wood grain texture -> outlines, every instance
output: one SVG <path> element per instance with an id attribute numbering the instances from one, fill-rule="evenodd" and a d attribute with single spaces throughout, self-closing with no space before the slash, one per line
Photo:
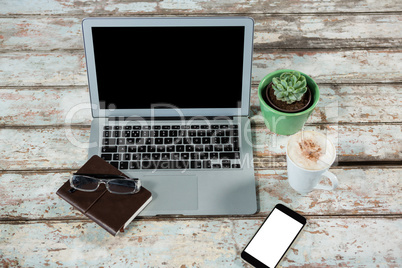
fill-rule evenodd
<path id="1" fill-rule="evenodd" d="M 259 210 L 256 216 L 265 217 L 277 203 L 282 203 L 305 215 L 341 215 L 345 216 L 376 215 L 401 214 L 402 195 L 398 194 L 402 191 L 399 179 L 402 174 L 402 169 L 389 168 L 379 169 L 343 169 L 335 167 L 330 170 L 336 174 L 340 183 L 338 189 L 332 192 L 324 191 L 315 191 L 303 196 L 294 191 L 290 186 L 287 180 L 287 171 L 271 169 L 255 171 L 256 180 L 257 202 Z M 10 173 L 4 172 L 0 177 L 0 220 L 61 220 L 82 219 L 88 219 L 55 194 L 59 187 L 70 178 L 72 172 L 22 172 Z"/>
<path id="2" fill-rule="evenodd" d="M 402 4 L 398 1 L 389 0 L 379 1 L 372 1 L 368 0 L 356 1 L 339 0 L 331 1 L 319 1 L 307 0 L 299 1 L 287 0 L 274 2 L 270 1 L 259 0 L 250 2 L 246 0 L 234 1 L 229 0 L 219 1 L 197 0 L 174 1 L 164 0 L 160 1 L 102 0 L 98 1 L 84 0 L 40 0 L 33 2 L 29 0 L 21 0 L 15 3 L 13 1 L 1 0 L 2 7 L 0 14 L 9 16 L 14 15 L 70 15 L 74 14 L 99 15 L 107 15 L 120 16 L 124 15 L 161 14 L 174 14 L 189 15 L 200 14 L 204 15 L 219 14 L 230 14 L 235 13 L 239 14 L 250 13 L 329 13 L 352 12 L 393 12 L 402 10 Z"/>
<path id="3" fill-rule="evenodd" d="M 87 157 L 87 152 L 89 137 L 89 128 L 47 127 L 49 128 L 6 128 L 0 129 L 0 170 L 45 170 L 70 168 L 75 169 L 81 166 Z M 336 147 L 339 161 L 399 161 L 402 156 L 402 147 L 401 125 L 369 125 L 365 126 L 341 125 L 326 125 L 324 126 L 306 126 L 305 130 L 314 130 L 325 134 L 333 141 Z M 266 127 L 257 127 L 252 132 L 254 148 L 254 159 L 256 169 L 262 169 L 285 166 L 286 162 L 284 158 L 288 136 L 282 136 L 271 133 Z"/>
<path id="4" fill-rule="evenodd" d="M 363 50 L 351 51 L 307 51 L 254 52 L 252 79 L 254 83 L 258 83 L 267 74 L 275 70 L 290 68 L 301 71 L 309 75 L 318 83 L 355 83 L 402 82 L 402 76 L 400 72 L 402 59 L 402 50 L 373 50 L 367 51 Z M 58 52 L 36 53 L 16 52 L 4 53 L 1 58 L 0 86 L 66 86 L 87 85 L 87 79 L 85 65 L 84 52 Z"/>
<path id="5" fill-rule="evenodd" d="M 4 108 L 0 112 L 0 126 L 39 126 L 72 124 L 77 125 L 87 125 L 91 124 L 92 116 L 89 107 L 89 95 L 88 88 L 84 86 L 62 88 L 52 87 L 48 88 L 44 87 L 6 88 L 0 89 L 0 107 Z M 402 84 L 366 85 L 342 84 L 338 85 L 324 84 L 319 86 L 321 99 L 307 124 L 316 123 L 320 124 L 335 123 L 398 123 L 402 123 L 402 114 L 400 110 L 402 103 Z M 251 119 L 254 124 L 264 125 L 257 93 L 257 87 L 253 85 L 251 93 Z"/>
<path id="6" fill-rule="evenodd" d="M 26 224 L 0 224 L 0 255 L 3 265 L 20 266 L 92 266 L 169 267 L 250 267 L 240 259 L 240 253 L 264 219 L 203 219 L 195 220 L 183 220 L 135 221 L 130 224 L 127 231 L 118 237 L 112 237 L 95 223 L 83 222 L 42 222 Z M 402 265 L 400 254 L 400 238 L 396 235 L 402 231 L 401 219 L 385 218 L 308 218 L 308 224 L 281 264 L 284 267 L 306 266 L 311 267 L 398 267 Z"/>
<path id="7" fill-rule="evenodd" d="M 375 1 L 371 0 L 347 1 L 285 0 L 281 1 L 215 0 L 154 1 L 142 0 L 0 0 L 0 267 L 82 266 L 99 267 L 249 267 L 238 255 L 275 204 L 282 203 L 308 217 L 308 225 L 281 265 L 287 267 L 402 267 L 400 234 L 402 230 L 401 204 L 402 146 L 401 94 L 402 76 L 402 2 L 393 0 Z M 245 217 L 140 218 L 131 223 L 124 233 L 114 238 L 54 194 L 63 182 L 86 161 L 91 117 L 88 107 L 89 100 L 80 22 L 82 18 L 93 16 L 249 16 L 255 20 L 254 54 L 251 107 L 258 214 Z M 286 178 L 285 147 L 288 137 L 272 134 L 263 124 L 257 94 L 257 85 L 266 74 L 281 68 L 296 69 L 308 74 L 319 83 L 322 99 L 307 123 L 306 128 L 327 134 L 336 144 L 339 157 L 331 171 L 338 176 L 340 183 L 337 191 L 314 191 L 303 197 L 291 189 Z M 357 166 L 361 162 L 371 163 L 375 166 Z M 386 161 L 393 161 L 393 166 L 385 166 Z"/>
<path id="8" fill-rule="evenodd" d="M 251 15 L 255 22 L 254 47 L 258 49 L 289 48 L 307 48 L 311 49 L 324 48 L 377 48 L 381 48 L 401 46 L 402 42 L 402 32 L 396 29 L 402 29 L 402 21 L 399 15 L 390 14 L 386 16 L 382 15 L 355 14 L 351 15 L 330 14 L 304 15 L 258 15 Z M 13 51 L 36 50 L 42 51 L 49 50 L 83 50 L 81 23 L 84 16 L 76 17 L 35 17 L 27 19 L 23 17 L 13 18 L 0 18 L 0 24 L 2 28 L 0 43 L 0 49 Z"/>

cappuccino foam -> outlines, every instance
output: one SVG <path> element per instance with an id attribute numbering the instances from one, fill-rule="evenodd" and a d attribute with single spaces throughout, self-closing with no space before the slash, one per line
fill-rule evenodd
<path id="1" fill-rule="evenodd" d="M 287 147 L 287 153 L 291 160 L 298 166 L 305 169 L 312 170 L 321 170 L 327 168 L 332 165 L 336 155 L 335 149 L 333 145 L 326 137 L 326 136 L 320 133 L 312 131 L 302 131 L 290 137 Z"/>

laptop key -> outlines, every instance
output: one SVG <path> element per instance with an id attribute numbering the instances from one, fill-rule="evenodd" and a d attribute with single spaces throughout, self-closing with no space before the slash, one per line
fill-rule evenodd
<path id="1" fill-rule="evenodd" d="M 128 146 L 128 152 L 137 152 L 137 147 L 135 146 Z"/>
<path id="2" fill-rule="evenodd" d="M 192 158 L 190 159 L 195 159 L 196 160 L 200 159 L 200 154 L 198 153 L 191 153 L 190 157 Z"/>
<path id="3" fill-rule="evenodd" d="M 204 149 L 206 152 L 210 152 L 213 151 L 213 145 L 205 145 Z"/>
<path id="4" fill-rule="evenodd" d="M 186 148 L 186 152 L 193 152 L 194 150 L 194 145 L 186 145 L 185 148 Z"/>
<path id="5" fill-rule="evenodd" d="M 192 139 L 192 140 L 194 144 L 201 144 L 201 138 L 197 137 L 195 138 Z"/>
<path id="6" fill-rule="evenodd" d="M 108 161 L 112 160 L 112 154 L 101 154 L 101 158 L 106 161 Z"/>
<path id="7" fill-rule="evenodd" d="M 161 158 L 161 154 L 157 153 L 153 153 L 152 156 L 152 160 L 160 160 Z"/>
<path id="8" fill-rule="evenodd" d="M 147 152 L 156 152 L 156 146 L 150 145 L 148 146 L 147 147 Z"/>
<path id="9" fill-rule="evenodd" d="M 118 152 L 122 153 L 127 152 L 127 146 L 118 146 Z"/>
<path id="10" fill-rule="evenodd" d="M 240 159 L 240 153 L 236 152 L 227 152 L 223 153 L 219 153 L 220 159 Z"/>
<path id="11" fill-rule="evenodd" d="M 130 162 L 124 161 L 122 162 L 120 162 L 119 170 L 120 169 L 128 169 L 129 163 Z"/>
<path id="12" fill-rule="evenodd" d="M 147 147 L 143 145 L 142 146 L 138 146 L 137 150 L 139 151 L 137 152 L 146 152 Z"/>
<path id="13" fill-rule="evenodd" d="M 119 168 L 119 162 L 113 161 L 108 163 L 117 168 Z"/>
<path id="14" fill-rule="evenodd" d="M 191 168 L 195 169 L 199 169 L 202 168 L 202 162 L 200 161 L 191 161 Z"/>
<path id="15" fill-rule="evenodd" d="M 221 145 L 215 145 L 214 148 L 214 150 L 218 152 L 223 151 L 223 146 Z"/>
<path id="16" fill-rule="evenodd" d="M 184 146 L 185 145 L 176 145 L 176 152 L 184 152 L 184 148 L 185 150 Z"/>
<path id="17" fill-rule="evenodd" d="M 105 145 L 115 145 L 115 139 L 103 139 L 102 144 Z"/>
<path id="18" fill-rule="evenodd" d="M 222 167 L 225 168 L 231 168 L 231 165 L 230 160 L 222 160 Z"/>
<path id="19" fill-rule="evenodd" d="M 131 131 L 131 137 L 140 137 L 140 131 L 138 130 L 135 130 Z"/>
<path id="20" fill-rule="evenodd" d="M 132 154 L 132 160 L 141 160 L 141 154 L 135 153 L 136 154 Z"/>
<path id="21" fill-rule="evenodd" d="M 119 147 L 115 146 L 103 146 L 101 150 L 103 151 L 101 152 L 117 152 L 117 148 Z"/>
<path id="22" fill-rule="evenodd" d="M 161 159 L 164 160 L 170 160 L 170 154 L 168 153 L 162 153 L 161 155 Z"/>
<path id="23" fill-rule="evenodd" d="M 154 161 L 142 161 L 141 163 L 142 169 L 155 169 L 156 167 L 156 162 Z"/>
<path id="24" fill-rule="evenodd" d="M 129 168 L 132 169 L 140 169 L 140 162 L 136 161 L 131 161 L 130 164 Z"/>
<path id="25" fill-rule="evenodd" d="M 207 168 L 205 169 L 211 168 L 211 161 L 209 160 L 205 160 L 207 161 L 203 161 L 203 168 Z"/>
<path id="26" fill-rule="evenodd" d="M 232 168 L 241 168 L 240 164 L 232 164 Z"/>
<path id="27" fill-rule="evenodd" d="M 219 159 L 219 154 L 214 152 L 210 153 L 210 159 Z"/>
<path id="28" fill-rule="evenodd" d="M 200 153 L 200 159 L 209 159 L 209 153 Z"/>
<path id="29" fill-rule="evenodd" d="M 210 144 L 211 142 L 211 138 L 207 137 L 203 137 L 202 140 L 202 144 Z"/>
<path id="30" fill-rule="evenodd" d="M 142 154 L 142 160 L 151 160 L 151 154 L 149 153 L 146 153 Z"/>
<path id="31" fill-rule="evenodd" d="M 230 151 L 228 152 L 233 151 L 233 146 L 231 145 L 224 145 L 224 151 Z"/>

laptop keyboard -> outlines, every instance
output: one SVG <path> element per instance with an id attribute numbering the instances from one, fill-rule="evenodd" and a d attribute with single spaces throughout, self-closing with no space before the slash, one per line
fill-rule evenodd
<path id="1" fill-rule="evenodd" d="M 136 126 L 104 126 L 101 151 L 101 158 L 108 162 L 117 168 L 122 170 L 133 169 L 131 170 L 142 169 L 221 169 L 226 168 L 237 169 L 241 168 L 239 140 L 239 125 L 170 125 Z"/>

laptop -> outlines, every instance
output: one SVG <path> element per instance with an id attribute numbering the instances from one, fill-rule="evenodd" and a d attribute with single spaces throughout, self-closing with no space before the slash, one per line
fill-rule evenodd
<path id="1" fill-rule="evenodd" d="M 152 192 L 153 200 L 140 215 L 145 216 L 168 215 L 233 215 L 254 214 L 257 210 L 252 144 L 249 114 L 253 44 L 253 19 L 243 17 L 210 17 L 150 18 L 86 18 L 82 23 L 88 79 L 93 119 L 91 125 L 89 157 L 97 154 L 129 176 L 141 179 L 142 185 Z"/>

